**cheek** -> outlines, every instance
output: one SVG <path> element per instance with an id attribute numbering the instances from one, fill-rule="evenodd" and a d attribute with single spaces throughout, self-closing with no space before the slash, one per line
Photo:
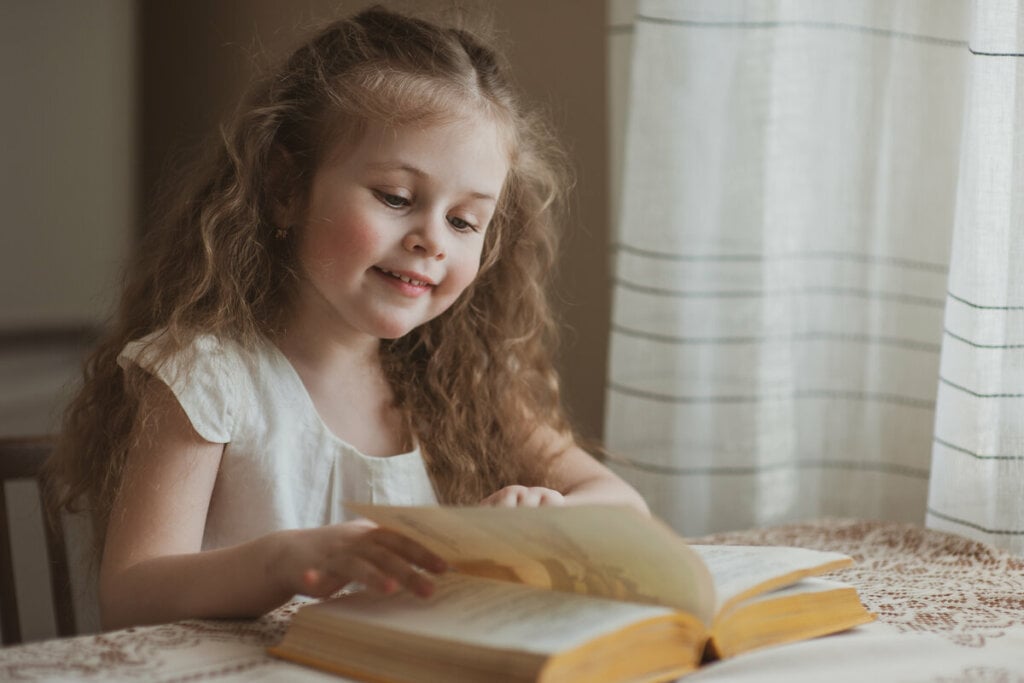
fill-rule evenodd
<path id="1" fill-rule="evenodd" d="M 482 246 L 475 246 L 460 254 L 458 266 L 449 272 L 449 276 L 455 295 L 461 294 L 475 279 L 480 269 Z"/>
<path id="2" fill-rule="evenodd" d="M 304 253 L 307 264 L 320 271 L 331 270 L 341 267 L 361 265 L 367 268 L 373 263 L 362 263 L 377 253 L 380 246 L 379 236 L 368 223 L 357 220 L 336 220 L 311 226 L 309 236 L 305 243 Z"/>

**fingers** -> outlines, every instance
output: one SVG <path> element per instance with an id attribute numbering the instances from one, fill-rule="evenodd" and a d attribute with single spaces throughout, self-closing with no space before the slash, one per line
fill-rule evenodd
<path id="1" fill-rule="evenodd" d="M 367 543 L 361 545 L 342 562 L 342 570 L 371 589 L 387 594 L 404 587 L 420 597 L 427 597 L 433 593 L 434 585 L 427 574 L 421 571 L 417 567 L 436 573 L 444 572 L 447 567 L 443 560 L 413 541 L 396 533 L 384 530 L 376 530 L 369 533 Z"/>
<path id="2" fill-rule="evenodd" d="M 499 507 L 538 507 L 544 505 L 564 505 L 564 497 L 560 492 L 544 487 L 531 487 L 515 485 L 503 488 L 483 500 L 481 504 Z"/>
<path id="3" fill-rule="evenodd" d="M 303 574 L 301 581 L 301 593 L 313 597 L 328 597 L 341 590 L 350 581 L 340 579 L 326 572 L 315 569 L 307 569 Z"/>
<path id="4" fill-rule="evenodd" d="M 429 576 L 420 569 L 435 573 L 446 571 L 448 567 L 445 561 L 419 544 L 404 536 L 388 530 L 352 524 L 344 524 L 322 529 L 317 538 L 328 547 L 320 567 L 307 567 L 303 571 L 300 583 L 302 592 L 313 597 L 327 597 L 352 582 L 358 582 L 370 590 L 389 595 L 403 587 L 421 597 L 427 597 L 433 593 L 434 585 Z"/>
<path id="5" fill-rule="evenodd" d="M 565 504 L 565 499 L 562 493 L 558 491 L 550 489 L 544 489 L 540 498 L 540 505 L 557 506 Z"/>
<path id="6" fill-rule="evenodd" d="M 448 570 L 448 566 L 445 560 L 420 544 L 399 533 L 379 528 L 368 532 L 375 542 L 388 549 L 406 561 L 433 573 L 441 573 Z"/>

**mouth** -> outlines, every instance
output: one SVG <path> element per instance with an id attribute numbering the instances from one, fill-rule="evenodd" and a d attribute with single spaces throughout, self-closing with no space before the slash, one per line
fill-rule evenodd
<path id="1" fill-rule="evenodd" d="M 386 275 L 417 287 L 424 287 L 435 286 L 434 282 L 424 279 L 420 279 L 426 277 L 418 274 L 409 274 L 401 272 L 393 271 L 377 266 L 373 267 L 380 272 Z"/>

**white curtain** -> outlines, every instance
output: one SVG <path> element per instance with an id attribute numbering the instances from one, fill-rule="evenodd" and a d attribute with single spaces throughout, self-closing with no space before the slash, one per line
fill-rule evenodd
<path id="1" fill-rule="evenodd" d="M 623 116 L 606 431 L 616 470 L 642 490 L 654 510 L 685 535 L 831 516 L 909 520 L 985 540 L 1024 553 L 1024 11 L 1015 0 L 642 0 L 613 2 L 610 39 L 630 65 L 622 87 Z M 628 5 L 628 19 L 614 19 Z"/>

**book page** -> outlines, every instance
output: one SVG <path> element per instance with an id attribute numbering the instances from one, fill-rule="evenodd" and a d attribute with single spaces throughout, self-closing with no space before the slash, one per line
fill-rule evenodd
<path id="1" fill-rule="evenodd" d="M 718 598 L 716 613 L 737 602 L 757 594 L 794 583 L 804 577 L 825 573 L 851 565 L 853 561 L 848 556 L 838 553 L 791 547 L 759 546 L 693 545 L 692 549 L 704 560 L 714 580 Z"/>
<path id="2" fill-rule="evenodd" d="M 674 614 L 670 609 L 540 590 L 522 584 L 466 576 L 450 572 L 437 578 L 437 591 L 428 599 L 419 598 L 405 591 L 386 596 L 367 592 L 348 595 L 311 607 L 305 607 L 327 617 L 338 617 L 431 638 L 451 640 L 503 649 L 549 654 L 563 651 L 641 620 Z"/>
<path id="3" fill-rule="evenodd" d="M 667 526 L 628 507 L 604 506 L 577 506 L 526 508 L 466 507 L 403 507 L 348 505 L 351 509 L 383 526 L 399 531 L 429 548 L 465 573 L 520 582 L 544 588 L 643 603 L 665 605 L 690 613 L 709 626 L 714 614 L 715 590 L 705 565 L 686 543 Z"/>
<path id="4" fill-rule="evenodd" d="M 852 588 L 850 584 L 834 580 L 816 577 L 807 577 L 799 580 L 795 583 L 759 594 L 744 602 L 743 607 L 761 602 L 800 595 L 805 595 Z"/>

